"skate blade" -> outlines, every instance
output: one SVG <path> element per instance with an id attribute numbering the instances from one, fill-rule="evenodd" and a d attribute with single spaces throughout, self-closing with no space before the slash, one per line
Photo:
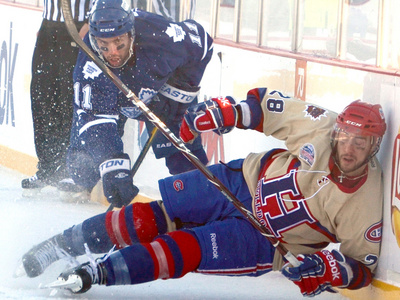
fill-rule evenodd
<path id="1" fill-rule="evenodd" d="M 38 198 L 41 194 L 41 188 L 36 188 L 38 189 L 23 189 L 22 193 L 22 197 L 27 198 Z"/>
<path id="2" fill-rule="evenodd" d="M 27 275 L 27 273 L 26 272 L 23 264 L 21 260 L 20 262 L 19 260 L 18 265 L 13 274 L 14 279 L 15 278 L 26 277 Z"/>
<path id="3" fill-rule="evenodd" d="M 59 197 L 59 192 L 56 187 L 50 186 L 46 186 L 42 188 L 28 189 L 22 189 L 22 195 L 24 198 L 43 199 L 51 199 L 57 197 Z"/>
<path id="4" fill-rule="evenodd" d="M 47 284 L 41 285 L 43 284 L 39 285 L 40 290 L 41 289 L 64 289 L 73 292 L 79 291 L 82 287 L 83 285 L 82 281 L 80 277 L 76 275 L 70 275 L 67 280 L 60 278 L 53 282 Z"/>
<path id="5" fill-rule="evenodd" d="M 91 198 L 90 193 L 86 192 L 88 191 L 76 192 L 71 192 L 59 191 L 60 193 L 60 197 L 61 201 L 69 203 L 87 203 L 91 201 Z"/>

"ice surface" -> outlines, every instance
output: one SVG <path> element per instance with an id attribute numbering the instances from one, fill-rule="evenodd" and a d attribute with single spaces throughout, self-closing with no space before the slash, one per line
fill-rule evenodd
<path id="1" fill-rule="evenodd" d="M 21 198 L 20 182 L 25 176 L 0 166 L 0 247 L 0 299 L 136 299 L 172 299 L 176 300 L 207 299 L 291 299 L 306 299 L 301 296 L 297 287 L 286 279 L 277 271 L 257 278 L 249 277 L 236 277 L 214 276 L 198 274 L 188 274 L 181 279 L 163 280 L 132 286 L 117 286 L 111 287 L 95 286 L 85 294 L 79 295 L 73 295 L 65 291 L 59 291 L 55 294 L 50 290 L 39 289 L 39 285 L 54 281 L 58 275 L 64 268 L 66 263 L 62 261 L 56 263 L 47 269 L 45 273 L 36 278 L 14 278 L 13 274 L 22 255 L 34 245 L 58 233 L 74 224 L 80 223 L 87 218 L 105 211 L 106 207 L 99 204 L 80 204 L 62 203 L 57 197 L 55 191 L 48 190 L 46 196 L 39 199 Z M 313 299 L 347 299 L 339 294 L 324 293 Z M 85 261 L 84 257 L 79 260 Z"/>

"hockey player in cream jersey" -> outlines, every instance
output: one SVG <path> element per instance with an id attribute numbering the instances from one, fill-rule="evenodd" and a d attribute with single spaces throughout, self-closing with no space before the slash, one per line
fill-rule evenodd
<path id="1" fill-rule="evenodd" d="M 194 271 L 206 274 L 258 276 L 272 270 L 281 270 L 284 275 L 298 285 L 303 295 L 312 296 L 334 287 L 356 289 L 369 285 L 378 261 L 381 237 L 383 189 L 379 164 L 375 157 L 387 126 L 380 106 L 356 101 L 347 106 L 339 115 L 315 105 L 290 98 L 267 88 L 250 90 L 245 100 L 236 105 L 231 97 L 211 99 L 188 110 L 181 125 L 180 136 L 186 142 L 193 140 L 198 132 L 214 130 L 219 133 L 228 133 L 234 126 L 244 129 L 253 129 L 285 141 L 287 149 L 271 149 L 260 154 L 251 153 L 245 158 L 210 166 L 211 172 L 274 234 L 301 262 L 299 267 L 289 266 L 275 249 L 199 171 L 188 172 L 163 179 L 159 183 L 162 200 L 149 203 L 136 203 L 116 211 L 96 216 L 66 230 L 34 247 L 23 256 L 24 269 L 30 277 L 40 275 L 49 264 L 61 258 L 59 248 L 74 256 L 85 254 L 84 243 L 90 251 L 97 253 L 106 252 L 115 244 L 118 250 L 102 259 L 81 265 L 60 275 L 59 281 L 77 281 L 77 286 L 67 287 L 76 293 L 86 292 L 93 284 L 119 285 L 140 283 L 161 278 L 177 278 Z M 331 243 L 340 243 L 340 249 L 329 251 L 325 249 Z"/>

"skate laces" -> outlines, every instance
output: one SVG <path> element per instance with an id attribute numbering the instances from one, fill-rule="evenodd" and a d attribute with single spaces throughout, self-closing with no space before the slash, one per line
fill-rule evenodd
<path id="1" fill-rule="evenodd" d="M 89 263 L 88 265 L 83 266 L 88 272 L 92 279 L 92 283 L 97 284 L 103 284 L 104 280 L 103 275 L 102 268 L 98 268 L 99 264 L 104 262 L 111 254 L 113 251 L 114 253 L 115 245 L 104 257 L 95 259 L 87 244 L 87 243 L 84 244 L 86 256 L 88 257 Z"/>
<path id="2" fill-rule="evenodd" d="M 34 256 L 40 265 L 42 269 L 43 270 L 44 270 L 50 265 L 54 262 L 61 258 L 63 258 L 68 254 L 62 249 L 54 242 L 52 241 L 48 241 L 48 242 L 38 249 L 34 255 Z"/>

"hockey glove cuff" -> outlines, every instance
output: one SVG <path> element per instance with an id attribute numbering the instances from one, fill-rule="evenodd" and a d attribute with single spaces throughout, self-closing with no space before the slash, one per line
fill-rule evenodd
<path id="1" fill-rule="evenodd" d="M 326 290 L 333 292 L 332 287 L 337 287 L 344 288 L 349 285 L 353 277 L 353 272 L 344 255 L 335 250 L 331 252 L 327 250 L 323 250 L 311 255 L 299 255 L 297 258 L 301 263 L 299 267 L 292 267 L 287 263 L 282 269 L 282 274 L 296 284 L 300 289 L 303 296 L 315 296 Z"/>
<path id="2" fill-rule="evenodd" d="M 103 183 L 103 188 L 104 194 L 109 202 L 113 204 L 115 207 L 120 208 L 129 204 L 138 193 L 139 191 L 137 187 L 133 185 L 133 178 L 131 173 L 130 160 L 128 154 L 122 154 L 115 158 L 111 159 L 104 162 L 100 165 L 100 172 Z"/>

